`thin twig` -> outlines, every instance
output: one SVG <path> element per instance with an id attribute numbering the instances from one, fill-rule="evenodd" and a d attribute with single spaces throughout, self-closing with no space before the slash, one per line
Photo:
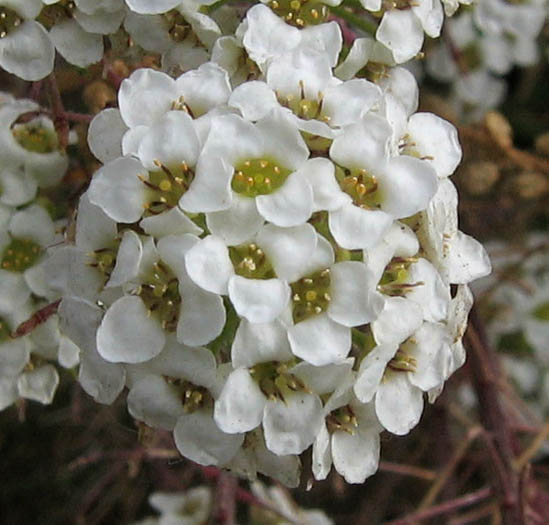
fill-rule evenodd
<path id="1" fill-rule="evenodd" d="M 407 465 L 403 464 L 385 461 L 381 461 L 379 464 L 379 470 L 382 471 L 400 474 L 430 481 L 436 479 L 437 475 L 434 471 L 411 465 Z"/>
<path id="2" fill-rule="evenodd" d="M 489 487 L 485 487 L 478 490 L 457 498 L 450 500 L 429 508 L 409 514 L 405 517 L 390 521 L 385 523 L 385 525 L 408 525 L 414 522 L 422 521 L 437 516 L 443 515 L 474 504 L 484 500 L 492 495 L 492 489 Z"/>

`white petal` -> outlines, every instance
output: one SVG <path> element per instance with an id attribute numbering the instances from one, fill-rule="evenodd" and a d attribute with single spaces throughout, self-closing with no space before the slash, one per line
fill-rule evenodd
<path id="1" fill-rule="evenodd" d="M 211 235 L 203 239 L 189 250 L 185 256 L 185 264 L 189 276 L 197 285 L 210 292 L 225 295 L 228 293 L 228 284 L 229 280 L 234 274 L 234 270 L 227 247 L 221 238 Z"/>
<path id="2" fill-rule="evenodd" d="M 269 323 L 278 317 L 287 305 L 289 301 L 291 290 L 287 283 L 279 279 L 248 279 L 238 275 L 234 275 L 229 279 L 228 286 L 228 290 L 229 296 L 237 313 L 252 323 Z"/>
<path id="3" fill-rule="evenodd" d="M 260 231 L 257 237 L 257 242 L 264 251 L 275 270 L 277 276 L 290 282 L 296 281 L 303 276 L 308 261 L 315 249 L 317 242 L 317 235 L 313 227 L 309 224 L 286 228 L 281 228 L 267 223 Z"/>
<path id="4" fill-rule="evenodd" d="M 402 342 L 412 335 L 420 326 L 423 321 L 423 311 L 419 304 L 401 297 L 386 297 L 383 311 L 379 315 L 372 323 L 371 328 L 375 339 L 378 344 L 397 343 Z"/>
<path id="5" fill-rule="evenodd" d="M 135 296 L 127 296 L 119 299 L 108 309 L 97 332 L 97 348 L 101 356 L 109 362 L 116 362 L 137 363 L 146 361 L 159 354 L 165 343 L 165 335 L 159 322 L 152 317 L 148 317 L 146 308 L 142 300 Z"/>
<path id="6" fill-rule="evenodd" d="M 457 129 L 451 124 L 445 120 L 431 113 L 416 113 L 409 118 L 408 125 L 408 129 L 416 148 L 422 156 L 431 157 L 433 159 L 426 159 L 433 167 L 436 171 L 439 177 L 444 177 L 452 174 L 461 160 L 462 154 L 461 148 L 457 134 Z"/>
<path id="7" fill-rule="evenodd" d="M 116 223 L 103 212 L 101 208 L 91 203 L 87 191 L 80 199 L 76 224 L 76 244 L 79 248 L 88 252 L 104 248 L 110 247 L 117 236 L 117 228 Z"/>
<path id="8" fill-rule="evenodd" d="M 46 31 L 42 25 L 31 19 L 23 22 L 19 28 L 11 34 L 0 40 L 0 66 L 9 72 L 27 81 L 37 81 L 48 75 L 53 69 L 55 54 L 55 49 Z"/>
<path id="9" fill-rule="evenodd" d="M 155 124 L 151 126 L 148 132 L 143 136 L 138 149 L 138 156 L 145 167 L 150 170 L 159 170 L 154 161 L 159 161 L 169 168 L 179 166 L 183 162 L 192 167 L 196 164 L 199 151 L 199 141 L 191 118 L 185 111 L 169 111 Z"/>
<path id="10" fill-rule="evenodd" d="M 138 69 L 122 82 L 119 90 L 118 97 L 119 106 L 122 118 L 128 127 L 133 127 L 139 125 L 151 125 L 172 108 L 172 104 L 177 98 L 176 82 L 166 74 L 150 69 Z"/>
<path id="11" fill-rule="evenodd" d="M 132 417 L 146 423 L 147 425 L 168 430 L 173 430 L 179 417 L 184 414 L 184 410 L 181 395 L 175 387 L 168 384 L 164 378 L 156 375 L 148 375 L 131 388 L 127 398 L 128 410 Z"/>
<path id="12" fill-rule="evenodd" d="M 286 180 L 281 188 L 269 195 L 261 195 L 256 198 L 257 209 L 262 216 L 268 221 L 278 226 L 285 227 L 296 226 L 304 223 L 311 217 L 313 206 L 313 194 L 311 186 L 305 178 L 298 172 L 294 172 Z"/>
<path id="13" fill-rule="evenodd" d="M 133 11 L 137 13 L 144 14 L 162 14 L 172 9 L 180 4 L 182 2 L 179 0 L 155 0 L 153 3 L 149 0 L 126 0 L 128 7 Z"/>
<path id="14" fill-rule="evenodd" d="M 192 213 L 211 212 L 219 211 L 229 209 L 232 203 L 232 199 L 231 180 L 235 169 L 230 165 L 221 157 L 214 157 L 204 154 L 199 157 L 196 169 L 195 177 L 189 189 L 184 193 L 179 202 L 179 206 L 184 210 Z"/>
<path id="15" fill-rule="evenodd" d="M 273 108 L 278 107 L 278 102 L 272 89 L 264 82 L 252 80 L 244 83 L 237 87 L 232 93 L 228 101 L 229 106 L 237 108 L 246 120 L 256 121 L 267 115 Z"/>
<path id="16" fill-rule="evenodd" d="M 375 290 L 376 283 L 374 282 L 373 275 L 363 263 L 356 261 L 347 261 L 337 263 L 332 266 L 330 276 L 331 281 L 330 288 L 331 299 L 327 312 L 331 319 L 345 326 L 356 326 L 368 323 L 376 319 L 383 307 L 383 298 Z"/>
<path id="17" fill-rule="evenodd" d="M 411 10 L 400 10 L 396 9 L 387 12 L 384 14 L 376 33 L 376 39 L 391 50 L 397 63 L 403 63 L 413 58 L 421 49 L 424 38 L 422 25 Z"/>
<path id="18" fill-rule="evenodd" d="M 329 434 L 325 424 L 322 424 L 320 430 L 313 443 L 312 460 L 312 470 L 315 480 L 325 480 L 331 469 L 332 464 L 331 445 L 331 435 Z"/>
<path id="19" fill-rule="evenodd" d="M 211 341 L 221 334 L 226 321 L 226 313 L 222 298 L 218 295 L 209 292 L 204 290 L 186 278 L 180 281 L 179 288 L 182 299 L 179 318 L 177 326 L 177 339 L 181 342 L 193 346 L 209 343 Z"/>
<path id="20" fill-rule="evenodd" d="M 129 230 L 124 232 L 118 251 L 116 258 L 116 262 L 110 278 L 104 287 L 113 287 L 120 286 L 137 277 L 142 259 L 143 247 L 139 236 L 133 231 Z"/>
<path id="21" fill-rule="evenodd" d="M 485 276 L 490 274 L 492 270 L 491 262 L 483 246 L 473 238 L 459 231 L 449 243 L 449 247 L 448 254 L 446 259 L 449 282 L 455 284 L 464 284 Z"/>
<path id="22" fill-rule="evenodd" d="M 306 362 L 301 362 L 290 369 L 290 372 L 300 378 L 310 390 L 319 395 L 330 393 L 334 391 L 342 385 L 343 385 L 351 372 L 354 362 L 354 358 L 349 358 L 337 363 L 320 367 L 312 365 Z"/>
<path id="23" fill-rule="evenodd" d="M 332 445 L 331 449 L 334 466 L 338 472 L 342 475 L 348 483 L 363 483 L 367 477 L 371 476 L 377 471 L 380 453 L 380 440 L 378 431 L 364 431 L 360 428 L 352 434 L 339 430 L 332 435 Z"/>
<path id="24" fill-rule="evenodd" d="M 177 448 L 183 456 L 201 465 L 223 465 L 232 459 L 244 441 L 244 434 L 227 434 L 220 431 L 209 412 L 197 411 L 192 413 L 181 416 L 178 421 L 174 430 L 174 437 Z"/>
<path id="25" fill-rule="evenodd" d="M 337 210 L 329 212 L 329 223 L 330 231 L 339 245 L 346 249 L 367 249 L 376 245 L 388 230 L 393 222 L 392 216 L 380 210 L 366 210 L 358 207 L 351 203 L 347 203 Z"/>
<path id="26" fill-rule="evenodd" d="M 258 213 L 255 199 L 245 197 L 235 193 L 233 196 L 232 206 L 226 210 L 206 214 L 206 223 L 211 233 L 222 238 L 228 246 L 232 246 L 240 244 L 248 240 L 255 235 L 264 223 L 264 218 Z"/>
<path id="27" fill-rule="evenodd" d="M 388 431 L 398 435 L 405 435 L 419 422 L 423 409 L 423 394 L 421 390 L 410 383 L 407 376 L 408 372 L 390 372 L 390 376 L 385 379 L 379 386 L 375 401 L 376 413 L 380 422 Z"/>
<path id="28" fill-rule="evenodd" d="M 263 149 L 264 147 L 263 155 L 277 159 L 281 159 L 281 162 L 284 167 L 293 171 L 298 169 L 307 159 L 309 155 L 309 151 L 293 119 L 288 116 L 284 111 L 275 109 L 267 116 L 257 122 L 256 128 L 262 135 L 264 142 Z"/>
<path id="29" fill-rule="evenodd" d="M 54 366 L 47 364 L 34 370 L 24 373 L 18 378 L 17 385 L 20 396 L 46 404 L 50 404 L 53 400 L 55 392 L 59 383 L 59 376 Z"/>
<path id="30" fill-rule="evenodd" d="M 326 210 L 330 211 L 338 209 L 344 204 L 350 202 L 351 198 L 340 189 L 335 177 L 335 166 L 330 160 L 320 157 L 310 159 L 296 172 L 307 179 L 313 190 L 313 211 Z"/>
<path id="31" fill-rule="evenodd" d="M 292 351 L 295 355 L 316 366 L 320 366 L 338 362 L 346 358 L 351 348 L 351 334 L 350 329 L 339 324 L 333 321 L 325 314 L 320 314 L 303 321 L 289 328 L 288 335 Z"/>
<path id="32" fill-rule="evenodd" d="M 285 327 L 278 321 L 267 323 L 256 324 L 248 322 L 246 319 L 242 319 L 235 335 L 231 350 L 231 356 L 232 364 L 235 368 L 242 367 L 251 367 L 258 363 L 273 361 L 278 361 L 282 362 L 290 360 L 292 357 Z"/>
<path id="33" fill-rule="evenodd" d="M 108 163 L 95 174 L 89 187 L 88 194 L 90 202 L 100 207 L 110 217 L 117 222 L 132 223 L 140 219 L 143 212 L 146 199 L 145 187 L 138 175 L 146 176 L 146 172 L 139 161 L 130 157 L 123 157 Z"/>
<path id="34" fill-rule="evenodd" d="M 436 172 L 426 161 L 406 156 L 400 156 L 390 160 L 384 169 L 384 176 L 379 178 L 379 190 L 382 196 L 381 208 L 397 219 L 410 216 L 426 208 L 437 190 L 438 186 Z"/>
<path id="35" fill-rule="evenodd" d="M 28 239 L 32 240 L 41 246 L 46 247 L 54 241 L 55 235 L 55 227 L 47 211 L 41 205 L 33 204 L 21 210 L 15 212 L 10 221 L 9 226 L 9 230 L 13 237 Z"/>
<path id="36" fill-rule="evenodd" d="M 49 35 L 56 48 L 63 57 L 70 63 L 83 68 L 100 61 L 104 52 L 102 35 L 89 33 L 83 29 L 75 20 L 69 19 L 56 24 L 51 29 Z"/>
<path id="37" fill-rule="evenodd" d="M 0 171 L 0 186 L 2 190 L 0 194 L 0 203 L 10 206 L 19 206 L 33 200 L 37 191 L 37 180 L 29 174 L 25 172 L 23 168 L 10 167 L 6 167 Z"/>
<path id="38" fill-rule="evenodd" d="M 318 396 L 300 392 L 293 392 L 283 401 L 271 401 L 266 403 L 263 425 L 267 448 L 278 455 L 299 454 L 305 450 L 314 440 L 323 423 L 322 404 Z"/>
<path id="39" fill-rule="evenodd" d="M 359 370 L 354 388 L 355 394 L 360 401 L 367 404 L 373 397 L 377 391 L 381 383 L 388 363 L 394 356 L 399 347 L 394 344 L 384 344 L 376 347 L 370 351 L 362 361 Z"/>
<path id="40" fill-rule="evenodd" d="M 149 235 L 158 239 L 165 236 L 173 235 L 190 234 L 199 235 L 204 231 L 195 223 L 182 211 L 176 206 L 170 210 L 157 215 L 152 215 L 141 220 L 140 227 Z"/>
<path id="41" fill-rule="evenodd" d="M 214 418 L 219 428 L 223 431 L 231 434 L 249 431 L 260 425 L 263 417 L 263 412 L 266 402 L 266 397 L 261 391 L 258 385 L 252 378 L 247 369 L 239 368 L 232 372 L 229 376 L 223 388 L 219 397 L 215 402 L 214 413 Z"/>

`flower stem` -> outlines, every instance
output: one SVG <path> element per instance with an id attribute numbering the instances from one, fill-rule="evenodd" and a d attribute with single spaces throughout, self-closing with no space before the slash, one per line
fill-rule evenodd
<path id="1" fill-rule="evenodd" d="M 357 15 L 345 7 L 337 6 L 330 6 L 330 11 L 336 16 L 346 21 L 350 24 L 360 29 L 373 36 L 377 29 L 377 25 L 361 16 Z"/>

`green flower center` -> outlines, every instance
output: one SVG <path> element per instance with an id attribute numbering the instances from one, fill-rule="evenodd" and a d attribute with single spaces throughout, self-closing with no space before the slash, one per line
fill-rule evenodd
<path id="1" fill-rule="evenodd" d="M 330 294 L 330 285 L 331 281 L 330 272 L 330 268 L 316 272 L 291 284 L 292 296 L 292 312 L 294 323 L 298 323 L 323 312 L 327 309 L 331 299 Z"/>
<path id="2" fill-rule="evenodd" d="M 532 314 L 537 320 L 544 321 L 549 321 L 549 302 L 546 302 L 539 305 L 533 310 Z"/>
<path id="3" fill-rule="evenodd" d="M 169 168 L 160 162 L 155 160 L 155 164 L 161 169 L 149 173 L 148 179 L 142 176 L 138 176 L 147 189 L 147 201 L 145 213 L 146 216 L 157 215 L 177 206 L 181 197 L 188 189 L 194 177 L 194 173 L 185 162 L 173 168 Z"/>
<path id="4" fill-rule="evenodd" d="M 261 195 L 270 194 L 282 186 L 287 178 L 291 173 L 291 171 L 279 165 L 271 159 L 262 158 L 250 159 L 238 164 L 235 168 L 235 172 L 231 184 L 232 189 L 237 193 L 251 198 Z"/>
<path id="5" fill-rule="evenodd" d="M 106 283 L 109 279 L 115 266 L 120 240 L 121 239 L 115 239 L 113 246 L 102 248 L 94 251 L 89 254 L 93 261 L 94 262 L 89 263 L 89 266 L 96 268 L 103 276 Z"/>
<path id="6" fill-rule="evenodd" d="M 16 11 L 0 5 L 0 39 L 4 38 L 10 34 L 14 30 L 22 24 L 23 19 L 18 15 Z"/>
<path id="7" fill-rule="evenodd" d="M 419 257 L 394 257 L 386 267 L 378 285 L 378 290 L 385 295 L 403 297 L 414 288 L 425 283 L 421 281 L 414 283 L 409 283 L 409 269 L 412 264 L 418 262 Z"/>
<path id="8" fill-rule="evenodd" d="M 254 243 L 247 244 L 229 248 L 229 256 L 234 266 L 236 274 L 249 279 L 270 279 L 276 277 L 274 270 L 262 249 Z"/>
<path id="9" fill-rule="evenodd" d="M 40 257 L 42 249 L 37 243 L 29 239 L 25 239 L 13 238 L 9 245 L 5 248 L 1 264 L 2 269 L 13 272 L 23 272 L 34 265 Z"/>
<path id="10" fill-rule="evenodd" d="M 50 153 L 56 150 L 58 146 L 58 139 L 55 132 L 45 127 L 39 121 L 35 121 L 24 124 L 16 124 L 12 129 L 12 134 L 21 147 L 30 152 L 45 154 Z"/>
<path id="11" fill-rule="evenodd" d="M 355 169 L 351 170 L 337 166 L 336 169 L 336 178 L 342 190 L 352 198 L 354 204 L 364 209 L 378 209 L 382 200 L 382 196 L 375 176 L 370 174 L 364 169 Z"/>
<path id="12" fill-rule="evenodd" d="M 9 339 L 10 339 L 11 330 L 7 322 L 1 316 L 0 318 L 0 343 L 3 343 Z"/>
<path id="13" fill-rule="evenodd" d="M 358 422 L 353 410 L 348 404 L 331 412 L 326 418 L 326 422 L 327 428 L 330 433 L 337 431 L 345 431 L 353 436 L 358 426 Z"/>
<path id="14" fill-rule="evenodd" d="M 329 11 L 326 5 L 320 2 L 313 0 L 271 0 L 268 5 L 276 14 L 282 18 L 289 24 L 301 28 L 326 22 L 329 15 Z"/>
<path id="15" fill-rule="evenodd" d="M 257 364 L 249 370 L 252 377 L 266 397 L 272 400 L 279 400 L 284 401 L 288 394 L 298 391 L 307 392 L 309 391 L 303 381 L 293 374 L 289 372 L 289 368 L 295 363 L 266 362 Z"/>
<path id="16" fill-rule="evenodd" d="M 169 332 L 176 331 L 181 303 L 181 298 L 177 279 L 169 267 L 165 265 L 162 261 L 158 261 L 153 266 L 153 270 L 142 282 L 137 293 L 141 298 L 147 309 L 149 314 L 155 317 L 160 321 L 162 328 Z"/>

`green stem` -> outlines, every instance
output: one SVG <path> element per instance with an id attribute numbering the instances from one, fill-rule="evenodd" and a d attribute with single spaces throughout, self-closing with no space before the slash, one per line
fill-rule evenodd
<path id="1" fill-rule="evenodd" d="M 329 8 L 331 12 L 336 16 L 359 28 L 373 36 L 374 36 L 378 26 L 374 23 L 360 16 L 355 14 L 344 7 L 338 6 L 334 7 L 330 6 Z"/>

